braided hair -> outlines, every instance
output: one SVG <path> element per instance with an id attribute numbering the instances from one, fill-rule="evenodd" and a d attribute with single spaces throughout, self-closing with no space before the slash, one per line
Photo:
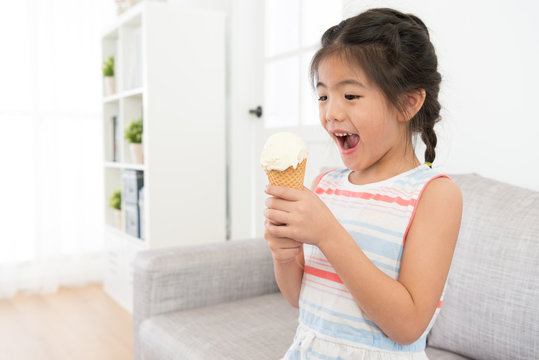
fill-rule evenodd
<path id="1" fill-rule="evenodd" d="M 437 138 L 433 127 L 440 119 L 441 106 L 438 100 L 441 76 L 437 69 L 437 57 L 426 26 L 418 17 L 387 8 L 370 9 L 358 15 L 347 19 L 327 30 L 321 38 L 321 47 L 313 57 L 311 64 L 310 74 L 312 85 L 316 84 L 318 66 L 325 57 L 336 54 L 360 66 L 372 82 L 381 89 L 388 101 L 403 114 L 407 114 L 403 94 L 424 88 L 426 95 L 422 108 L 409 120 L 409 130 L 411 134 L 419 133 L 426 146 L 425 161 L 430 164 L 434 161 Z"/>

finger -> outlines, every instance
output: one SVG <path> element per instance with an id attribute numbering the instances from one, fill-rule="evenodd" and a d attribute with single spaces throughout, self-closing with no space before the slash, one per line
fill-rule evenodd
<path id="1" fill-rule="evenodd" d="M 275 197 L 269 197 L 265 200 L 265 204 L 267 208 L 269 208 L 289 212 L 291 211 L 293 207 L 293 203 L 290 201 Z"/>
<path id="2" fill-rule="evenodd" d="M 302 190 L 299 190 L 291 188 L 272 185 L 270 184 L 266 186 L 265 192 L 270 195 L 283 199 L 291 201 L 296 201 L 300 199 L 302 194 Z"/>
<path id="3" fill-rule="evenodd" d="M 272 224 L 277 226 L 286 225 L 283 223 L 278 223 L 272 222 L 266 218 L 265 218 L 264 222 L 264 226 L 267 227 L 268 224 Z"/>
<path id="4" fill-rule="evenodd" d="M 268 241 L 269 245 L 272 250 L 287 249 L 296 249 L 300 248 L 303 244 L 291 239 L 287 238 L 281 238 L 275 237 L 270 234 L 267 238 L 266 240 Z"/>
<path id="5" fill-rule="evenodd" d="M 290 236 L 291 232 L 289 226 L 283 225 L 285 226 L 277 226 L 272 224 L 268 224 L 267 227 L 268 232 L 274 237 L 294 239 Z"/>
<path id="6" fill-rule="evenodd" d="M 274 240 L 275 238 L 275 243 L 279 245 L 282 248 L 297 248 L 302 246 L 302 243 L 301 243 L 289 238 L 279 237 L 273 237 Z"/>
<path id="7" fill-rule="evenodd" d="M 271 223 L 276 224 L 287 224 L 289 220 L 289 213 L 280 210 L 270 209 L 266 208 L 264 211 L 264 215 L 266 219 L 268 219 Z"/>
<path id="8" fill-rule="evenodd" d="M 268 242 L 269 243 L 271 248 L 286 248 L 284 249 L 292 248 L 296 248 L 302 246 L 303 244 L 292 239 L 283 237 L 278 237 L 274 235 L 271 234 L 268 229 L 269 226 L 266 226 L 264 233 L 264 237 Z M 272 225 L 272 224 L 268 222 L 268 225 Z"/>

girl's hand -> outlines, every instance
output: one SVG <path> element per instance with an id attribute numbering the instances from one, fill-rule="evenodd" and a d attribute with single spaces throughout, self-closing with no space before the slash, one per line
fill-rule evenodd
<path id="1" fill-rule="evenodd" d="M 294 240 L 287 238 L 283 238 L 277 237 L 269 233 L 268 228 L 269 221 L 266 219 L 264 223 L 266 228 L 265 231 L 264 236 L 272 253 L 274 261 L 281 263 L 287 263 L 295 260 L 303 251 L 303 244 Z"/>
<path id="2" fill-rule="evenodd" d="M 305 187 L 301 190 L 283 187 L 268 185 L 265 193 L 274 196 L 266 199 L 266 209 L 264 213 L 267 220 L 266 225 L 266 233 L 275 237 L 292 239 L 298 242 L 310 244 L 320 247 L 321 243 L 327 240 L 334 231 L 340 225 L 332 213 L 317 195 Z"/>

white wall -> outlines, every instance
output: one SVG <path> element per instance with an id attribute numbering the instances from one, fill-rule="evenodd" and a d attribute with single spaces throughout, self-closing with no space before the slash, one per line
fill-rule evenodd
<path id="1" fill-rule="evenodd" d="M 248 109 L 258 106 L 257 98 L 261 90 L 257 91 L 257 77 L 252 74 L 253 66 L 250 62 L 252 58 L 248 52 L 255 51 L 255 46 L 261 46 L 260 39 L 255 37 L 251 29 L 250 15 L 258 11 L 260 0 L 168 0 L 171 2 L 191 7 L 212 9 L 222 11 L 227 14 L 227 42 L 226 46 L 227 56 L 227 86 L 227 150 L 230 161 L 228 165 L 229 227 L 230 239 L 243 239 L 253 237 L 253 215 L 255 206 L 253 193 L 255 186 L 251 174 L 251 165 L 254 154 L 252 141 L 255 130 L 255 119 L 248 115 Z"/>
<path id="2" fill-rule="evenodd" d="M 535 17 L 539 10 L 539 2 L 525 1 L 467 1 L 463 0 L 445 1 L 413 0 L 403 1 L 367 1 L 347 0 L 345 4 L 345 16 L 349 17 L 371 7 L 390 7 L 419 16 L 428 26 L 439 60 L 439 69 L 443 78 L 440 99 L 443 107 L 442 118 L 436 129 L 439 139 L 435 165 L 450 173 L 462 173 L 471 172 L 539 191 L 539 114 L 537 107 L 539 100 L 539 23 Z M 417 151 L 422 155 L 421 147 Z"/>
<path id="3" fill-rule="evenodd" d="M 438 54 L 440 71 L 443 77 L 440 99 L 443 107 L 442 120 L 436 128 L 439 139 L 435 166 L 449 173 L 474 173 L 539 191 L 539 150 L 534 147 L 534 140 L 539 140 L 539 114 L 533 107 L 535 99 L 539 102 L 539 41 L 535 38 L 539 33 L 539 24 L 532 17 L 539 12 L 539 4 L 531 1 L 455 1 L 403 0 L 384 1 L 344 0 L 344 14 L 346 18 L 372 7 L 391 7 L 418 15 L 427 25 Z M 252 233 L 251 214 L 253 210 L 252 187 L 248 163 L 253 155 L 250 140 L 253 124 L 252 119 L 244 116 L 248 108 L 256 106 L 255 96 L 257 84 L 248 80 L 252 76 L 243 72 L 248 51 L 261 42 L 245 35 L 249 27 L 242 15 L 249 12 L 256 0 L 168 0 L 189 6 L 218 9 L 228 13 L 227 48 L 227 93 L 230 166 L 230 199 L 231 229 L 233 239 L 250 237 Z M 420 139 L 417 149 L 420 160 L 424 155 Z"/>

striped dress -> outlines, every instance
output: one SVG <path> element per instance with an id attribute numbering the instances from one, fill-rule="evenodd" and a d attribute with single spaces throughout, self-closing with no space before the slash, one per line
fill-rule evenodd
<path id="1" fill-rule="evenodd" d="M 442 299 L 427 329 L 417 341 L 408 345 L 401 345 L 393 341 L 380 330 L 357 305 L 352 296 L 322 252 L 315 246 L 304 244 L 305 267 L 299 302 L 299 324 L 293 343 L 283 359 L 391 359 L 427 359 L 425 352 L 427 333 L 431 328 L 441 305 Z M 323 175 L 315 190 L 337 219 L 353 238 L 368 258 L 382 271 L 394 280 L 398 278 L 405 237 L 412 221 L 416 206 L 423 190 L 431 180 L 443 176 L 426 165 L 422 165 L 387 180 L 364 185 L 353 185 L 348 178 L 351 171 L 347 169 L 332 171 Z"/>

